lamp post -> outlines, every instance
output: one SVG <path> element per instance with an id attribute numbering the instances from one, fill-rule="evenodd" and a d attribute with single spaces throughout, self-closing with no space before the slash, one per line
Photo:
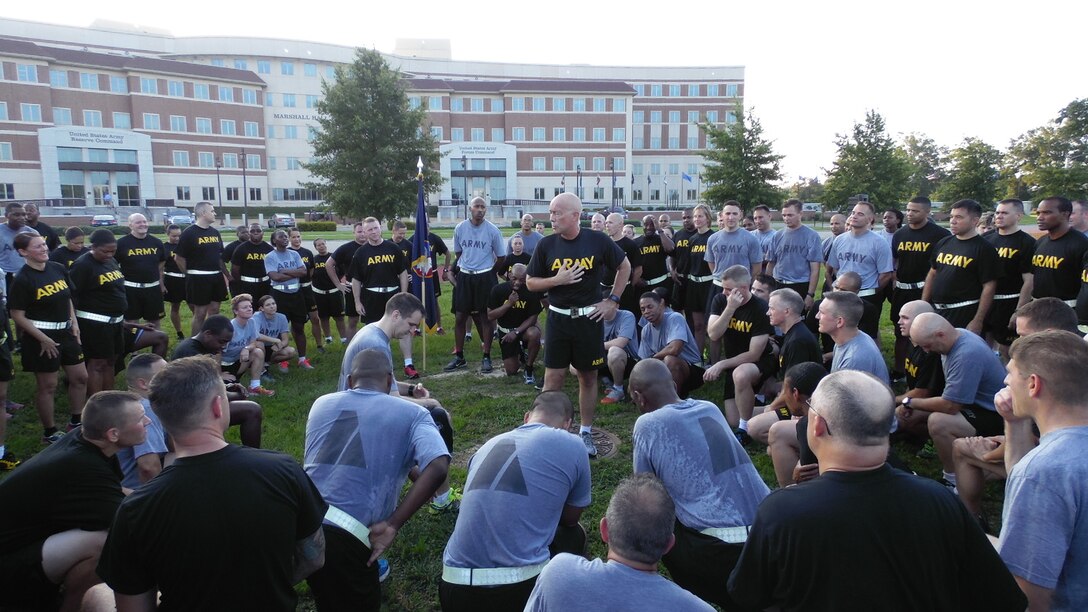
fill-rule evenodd
<path id="1" fill-rule="evenodd" d="M 581 168 L 579 164 L 576 167 L 576 194 L 580 200 L 583 198 L 582 187 Z"/>
<path id="2" fill-rule="evenodd" d="M 615 212 L 616 204 L 616 184 L 615 165 L 613 160 L 609 165 L 611 173 L 611 185 L 612 189 L 611 196 L 611 212 Z"/>
<path id="3" fill-rule="evenodd" d="M 247 155 L 245 149 L 243 148 L 240 153 L 240 155 L 243 183 L 243 224 L 248 226 L 248 195 L 246 169 L 247 167 Z"/>
<path id="4" fill-rule="evenodd" d="M 462 196 L 464 208 L 464 218 L 468 219 L 468 191 L 467 156 L 463 154 L 461 159 L 462 163 L 463 179 L 463 189 Z"/>
<path id="5" fill-rule="evenodd" d="M 217 197 L 218 205 L 221 209 L 222 205 L 222 195 L 221 178 L 220 171 L 222 167 L 222 161 L 219 155 L 216 155 L 214 163 L 215 168 L 217 177 Z"/>

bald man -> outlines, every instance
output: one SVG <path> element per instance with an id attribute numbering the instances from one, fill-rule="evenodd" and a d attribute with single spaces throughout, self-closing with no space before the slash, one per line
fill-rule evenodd
<path id="1" fill-rule="evenodd" d="M 124 284 L 128 307 L 124 315 L 126 323 L 138 323 L 141 319 L 158 329 L 161 319 L 165 316 L 163 270 L 166 258 L 166 251 L 162 241 L 148 232 L 148 219 L 140 213 L 134 213 L 128 218 L 129 234 L 117 239 L 117 248 L 114 258 L 119 265 L 124 278 Z"/>
<path id="2" fill-rule="evenodd" d="M 490 352 L 492 343 L 493 325 L 487 316 L 487 303 L 491 290 L 497 283 L 497 274 L 502 271 L 506 250 L 501 234 L 496 226 L 486 219 L 487 204 L 483 198 L 477 197 L 470 202 L 470 218 L 459 223 L 454 230 L 453 249 L 457 259 L 454 264 L 453 311 L 455 315 L 455 355 L 443 369 L 448 372 L 467 366 L 463 350 L 467 332 L 471 332 L 470 321 L 474 321 L 484 348 L 481 364 L 481 373 L 489 373 L 493 370 Z"/>
<path id="3" fill-rule="evenodd" d="M 893 394 L 886 384 L 861 371 L 834 372 L 821 381 L 810 399 L 806 438 L 819 463 L 820 478 L 775 491 L 761 504 L 737 566 L 727 582 L 732 598 L 746 609 L 812 610 L 881 609 L 924 610 L 978 609 L 983 610 L 1023 610 L 1027 600 L 985 536 L 954 496 L 932 481 L 891 468 L 886 462 L 889 449 L 888 433 L 893 417 Z M 835 550 L 835 563 L 825 562 L 828 550 Z"/>
<path id="4" fill-rule="evenodd" d="M 591 223 L 590 227 L 593 231 L 604 232 L 605 230 L 606 217 L 600 213 L 595 213 L 591 219 Z"/>
<path id="5" fill-rule="evenodd" d="M 623 234 L 624 225 L 622 216 L 618 213 L 611 213 L 606 217 L 605 226 L 605 232 L 624 252 L 631 267 L 630 279 L 626 286 L 618 289 L 622 290 L 620 305 L 621 309 L 630 312 L 638 319 L 638 299 L 643 291 L 636 289 L 636 285 L 642 285 L 643 258 L 640 250 L 635 241 Z M 610 282 L 615 273 L 605 272 L 605 283 Z M 612 287 L 607 285 L 602 286 L 602 291 L 611 291 Z"/>
<path id="6" fill-rule="evenodd" d="M 638 282 L 632 281 L 631 286 L 636 288 L 639 295 L 643 292 L 662 287 L 671 295 L 673 284 L 668 265 L 668 256 L 673 252 L 675 245 L 672 239 L 671 232 L 660 231 L 653 215 L 644 215 L 642 222 L 643 235 L 635 239 L 638 251 L 642 258 L 642 273 Z"/>
<path id="7" fill-rule="evenodd" d="M 920 430 L 924 422 L 943 467 L 945 484 L 954 489 L 956 482 L 952 453 L 954 439 L 972 436 L 992 436 L 1003 432 L 1003 422 L 994 405 L 994 395 L 1004 387 L 1005 372 L 1001 362 L 981 337 L 965 329 L 954 327 L 937 313 L 924 313 L 915 317 L 911 325 L 910 336 L 912 343 L 930 353 L 942 355 L 942 368 L 946 383 L 941 396 L 923 398 L 905 397 L 901 401 L 902 410 L 898 411 L 900 423 L 910 430 Z"/>
<path id="8" fill-rule="evenodd" d="M 507 241 L 507 251 L 512 253 L 512 240 L 516 237 L 520 237 L 523 242 L 523 251 L 531 256 L 539 240 L 544 237 L 542 233 L 533 229 L 533 224 L 534 220 L 533 215 L 527 213 L 522 216 L 520 230 L 512 235 Z"/>
<path id="9" fill-rule="evenodd" d="M 943 390 L 945 384 L 940 355 L 927 352 L 911 342 L 911 349 L 904 360 L 907 390 L 896 398 L 898 406 L 906 397 L 921 398 L 939 396 Z M 903 338 L 910 339 L 910 333 L 913 321 L 918 315 L 935 312 L 931 304 L 922 300 L 914 300 L 900 306 L 897 326 Z"/>

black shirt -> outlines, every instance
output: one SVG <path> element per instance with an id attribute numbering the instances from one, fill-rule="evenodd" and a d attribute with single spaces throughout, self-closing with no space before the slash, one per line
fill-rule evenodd
<path id="1" fill-rule="evenodd" d="M 52 251 L 60 246 L 60 240 L 56 231 L 49 225 L 39 220 L 36 225 L 30 225 L 28 222 L 27 226 L 33 229 L 46 240 L 47 248 Z"/>
<path id="2" fill-rule="evenodd" d="M 667 254 L 662 246 L 660 235 L 656 233 L 650 236 L 644 235 L 635 240 L 642 262 L 643 269 L 641 278 L 645 281 L 653 280 L 667 274 Z"/>
<path id="3" fill-rule="evenodd" d="M 190 337 L 179 342 L 176 346 L 171 358 L 173 360 L 188 357 L 206 355 L 216 355 L 217 353 L 210 351 L 201 343 L 195 338 Z"/>
<path id="4" fill-rule="evenodd" d="M 502 270 L 501 275 L 505 278 L 509 278 L 510 272 L 515 264 L 521 263 L 527 266 L 531 260 L 531 255 L 523 251 L 520 255 L 515 255 L 511 253 L 507 254 L 503 261 Z"/>
<path id="5" fill-rule="evenodd" d="M 69 272 L 73 287 L 72 298 L 77 309 L 107 316 L 122 316 L 127 309 L 127 301 L 124 283 L 125 277 L 122 273 L 118 264 L 113 258 L 100 262 L 94 258 L 93 254 L 87 253 L 76 260 Z"/>
<path id="6" fill-rule="evenodd" d="M 1047 234 L 1037 240 L 1032 260 L 1032 268 L 1034 275 L 1033 298 L 1056 297 L 1062 300 L 1073 300 L 1079 295 L 1081 284 L 1082 262 L 1088 247 L 1088 237 L 1071 227 L 1065 234 L 1056 240 L 1052 240 Z"/>
<path id="7" fill-rule="evenodd" d="M 72 263 L 83 254 L 89 252 L 89 248 L 84 246 L 78 251 L 73 251 L 66 246 L 62 246 L 52 250 L 49 259 L 54 262 L 59 263 L 67 269 L 71 267 Z"/>
<path id="8" fill-rule="evenodd" d="M 557 233 L 547 235 L 539 241 L 529 264 L 528 276 L 542 278 L 553 277 L 565 264 L 569 267 L 579 262 L 585 270 L 578 283 L 553 287 L 547 291 L 550 304 L 560 308 L 584 307 L 601 302 L 601 284 L 613 282 L 614 278 L 604 279 L 605 269 L 616 270 L 625 257 L 623 250 L 605 234 L 582 228 L 574 239 L 568 240 Z"/>
<path id="9" fill-rule="evenodd" d="M 513 329 L 521 325 L 528 317 L 539 315 L 543 308 L 541 302 L 542 294 L 532 292 L 523 286 L 518 292 L 518 300 L 508 309 L 506 313 L 496 320 L 499 326 L 509 329 Z M 512 287 L 511 282 L 503 282 L 492 288 L 489 296 L 488 309 L 496 309 L 503 305 L 511 295 Z"/>
<path id="10" fill-rule="evenodd" d="M 350 270 L 354 255 L 361 245 L 357 242 L 353 240 L 342 245 L 336 248 L 332 255 L 332 259 L 335 264 L 337 274 L 339 278 L 347 278 L 350 282 Z"/>
<path id="11" fill-rule="evenodd" d="M 892 241 L 892 252 L 896 262 L 896 282 L 915 284 L 924 281 L 931 267 L 930 254 L 932 247 L 937 243 L 950 235 L 950 231 L 929 220 L 922 228 L 916 230 L 907 225 L 896 231 Z"/>
<path id="12" fill-rule="evenodd" d="M 375 246 L 368 243 L 363 245 L 355 251 L 348 271 L 349 279 L 359 280 L 363 287 L 395 287 L 400 288 L 400 274 L 408 269 L 408 261 L 404 251 L 390 240 L 385 240 L 380 244 Z"/>
<path id="13" fill-rule="evenodd" d="M 164 268 L 164 272 L 168 272 L 181 273 L 180 269 L 177 264 L 175 256 L 176 256 L 177 245 L 169 242 L 163 243 L 165 261 Z"/>
<path id="14" fill-rule="evenodd" d="M 224 249 L 222 254 L 222 258 L 223 262 L 229 265 L 231 263 L 234 252 L 241 243 L 243 242 L 239 240 L 235 240 L 230 243 L 226 245 Z"/>
<path id="15" fill-rule="evenodd" d="M 231 260 L 232 266 L 239 266 L 239 276 L 261 279 L 267 277 L 264 261 L 264 256 L 273 250 L 273 246 L 263 241 L 258 243 L 247 242 L 238 246 L 235 250 Z M 234 281 L 240 281 L 240 278 L 235 278 Z"/>
<path id="16" fill-rule="evenodd" d="M 302 279 L 302 282 L 306 282 L 312 279 L 314 267 L 313 256 L 313 252 L 303 247 L 296 248 L 288 246 L 288 248 L 298 253 L 300 256 L 307 271 L 307 276 Z"/>
<path id="17" fill-rule="evenodd" d="M 51 322 L 64 322 L 70 320 L 72 291 L 68 271 L 60 264 L 53 262 L 46 262 L 45 268 L 40 271 L 26 265 L 16 274 L 9 290 L 8 306 L 10 310 L 23 310 L 28 319 Z"/>
<path id="18" fill-rule="evenodd" d="M 979 299 L 984 284 L 998 278 L 1001 272 L 996 249 L 985 239 L 977 235 L 964 241 L 952 235 L 937 243 L 931 250 L 931 266 L 936 272 L 929 296 L 932 303 L 947 304 Z"/>
<path id="19" fill-rule="evenodd" d="M 673 233 L 674 249 L 671 255 L 673 258 L 673 268 L 682 276 L 687 274 L 688 263 L 690 252 L 690 238 L 696 232 L 691 232 L 681 229 Z"/>
<path id="20" fill-rule="evenodd" d="M 1031 262 L 1036 240 L 1024 231 L 1020 230 L 1012 234 L 1003 235 L 996 231 L 988 233 L 984 237 L 997 251 L 1002 273 L 998 279 L 995 294 L 1000 295 L 1020 294 L 1023 284 L 1023 274 L 1032 272 Z"/>
<path id="21" fill-rule="evenodd" d="M 632 277 L 635 269 L 643 265 L 641 252 L 635 241 L 625 236 L 615 242 L 621 248 L 630 263 Z M 615 267 L 608 267 L 604 273 L 602 284 L 606 286 L 611 286 L 614 280 L 616 271 Z M 629 276 L 628 282 L 631 281 Z"/>
<path id="22" fill-rule="evenodd" d="M 769 338 L 774 333 L 767 314 L 768 304 L 759 297 L 752 295 L 748 301 L 737 308 L 721 340 L 724 358 L 729 359 L 749 350 L 751 338 L 761 335 L 768 335 L 768 342 L 757 362 L 762 362 L 771 356 L 771 349 Z M 713 297 L 708 315 L 721 316 L 727 305 L 727 296 L 723 293 L 718 293 Z"/>
<path id="23" fill-rule="evenodd" d="M 944 371 L 940 355 L 936 353 L 928 353 L 920 347 L 912 345 L 911 351 L 905 361 L 906 384 L 908 389 L 924 389 L 930 392 L 930 397 L 939 397 L 943 392 L 945 384 Z"/>
<path id="24" fill-rule="evenodd" d="M 328 252 L 323 255 L 319 253 L 312 255 L 313 268 L 312 279 L 313 287 L 324 291 L 328 291 L 336 288 L 328 276 L 326 267 L 327 261 L 333 254 Z"/>
<path id="25" fill-rule="evenodd" d="M 158 238 L 148 233 L 142 240 L 130 234 L 117 239 L 117 252 L 114 257 L 126 279 L 133 282 L 142 283 L 152 283 L 160 280 L 159 265 L 165 261 L 165 250 L 162 241 Z"/>
<path id="26" fill-rule="evenodd" d="M 786 372 L 793 366 L 801 363 L 810 362 L 823 364 L 823 356 L 819 344 L 814 335 L 803 322 L 799 321 L 788 330 L 783 337 L 779 354 L 779 367 L 776 377 L 779 381 L 783 380 Z"/>
<path id="27" fill-rule="evenodd" d="M 390 240 L 390 242 L 402 250 L 406 259 L 411 261 L 412 242 L 406 238 L 398 242 Z"/>
<path id="28" fill-rule="evenodd" d="M 1082 262 L 1082 270 L 1081 275 L 1082 283 L 1076 301 L 1076 310 L 1079 324 L 1088 324 L 1088 253 L 1087 251 Z"/>
<path id="29" fill-rule="evenodd" d="M 711 276 L 712 272 L 704 259 L 706 252 L 707 242 L 709 238 L 714 232 L 709 230 L 701 234 L 694 232 L 688 240 L 689 248 L 689 253 L 687 259 L 687 265 L 683 272 L 687 275 L 691 275 L 699 277 Z"/>
<path id="30" fill-rule="evenodd" d="M 219 272 L 221 268 L 223 244 L 220 232 L 213 227 L 203 228 L 195 224 L 187 227 L 182 231 L 176 251 L 176 255 L 185 258 L 187 270 L 213 271 Z"/>

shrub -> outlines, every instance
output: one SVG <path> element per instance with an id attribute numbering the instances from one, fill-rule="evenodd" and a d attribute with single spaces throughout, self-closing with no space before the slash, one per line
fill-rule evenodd
<path id="1" fill-rule="evenodd" d="M 321 232 L 336 231 L 336 223 L 332 221 L 298 221 L 295 226 L 302 232 Z"/>

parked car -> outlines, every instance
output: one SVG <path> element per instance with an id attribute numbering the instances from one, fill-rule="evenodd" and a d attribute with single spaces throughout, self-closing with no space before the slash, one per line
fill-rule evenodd
<path id="1" fill-rule="evenodd" d="M 90 223 L 90 227 L 102 227 L 117 226 L 117 221 L 116 216 L 111 214 L 104 214 L 102 215 L 94 215 Z"/>
<path id="2" fill-rule="evenodd" d="M 268 221 L 268 227 L 272 229 L 281 228 L 290 228 L 295 226 L 295 220 L 293 215 L 276 213 Z"/>
<path id="3" fill-rule="evenodd" d="M 164 215 L 164 225 L 169 225 L 173 224 L 180 225 L 188 225 L 193 224 L 195 220 L 191 211 L 184 209 L 169 209 Z"/>

